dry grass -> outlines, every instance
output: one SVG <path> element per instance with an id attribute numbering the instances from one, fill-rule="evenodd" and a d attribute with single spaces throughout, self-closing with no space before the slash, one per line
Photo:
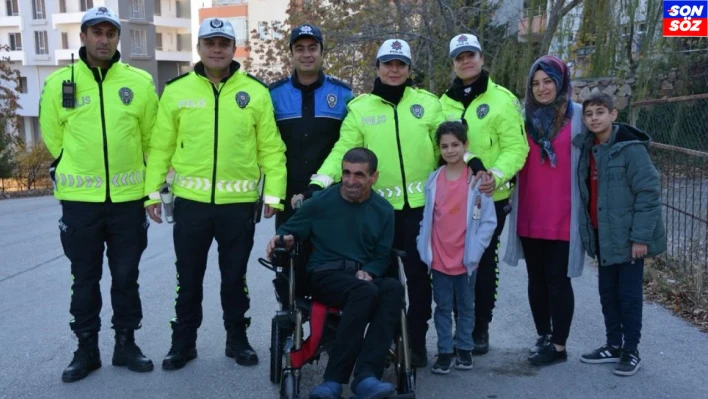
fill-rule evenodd
<path id="1" fill-rule="evenodd" d="M 708 291 L 703 283 L 703 271 L 698 267 L 691 277 L 680 273 L 680 269 L 672 266 L 663 259 L 651 259 L 646 262 L 644 279 L 645 293 L 645 298 L 649 301 L 661 304 L 678 316 L 696 325 L 704 332 L 708 332 Z"/>

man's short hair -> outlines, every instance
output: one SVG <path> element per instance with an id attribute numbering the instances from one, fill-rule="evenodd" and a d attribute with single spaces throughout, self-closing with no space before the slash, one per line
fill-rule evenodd
<path id="1" fill-rule="evenodd" d="M 582 106 L 583 111 L 590 105 L 606 107 L 610 112 L 615 109 L 613 97 L 605 93 L 599 92 L 591 94 L 588 98 L 583 101 Z"/>
<path id="2" fill-rule="evenodd" d="M 378 164 L 378 160 L 375 154 L 370 150 L 366 148 L 360 147 L 356 147 L 346 152 L 343 158 L 342 162 L 352 163 L 359 164 L 368 164 L 368 170 L 369 174 L 374 174 L 377 170 Z"/>

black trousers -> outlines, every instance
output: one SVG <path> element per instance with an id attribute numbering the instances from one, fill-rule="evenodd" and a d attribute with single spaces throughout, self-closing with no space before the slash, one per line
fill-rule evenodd
<path id="1" fill-rule="evenodd" d="M 324 381 L 333 381 L 344 384 L 348 383 L 353 369 L 356 382 L 371 376 L 381 379 L 387 355 L 400 319 L 400 313 L 403 306 L 404 288 L 398 280 L 391 278 L 378 278 L 370 282 L 358 279 L 354 275 L 341 271 L 324 271 L 311 274 L 310 282 L 313 298 L 325 305 L 340 308 L 343 314 L 337 330 L 335 342 L 330 354 L 324 376 Z"/>
<path id="2" fill-rule="evenodd" d="M 528 238 L 522 237 L 521 242 L 528 270 L 528 297 L 534 321 L 538 335 L 552 334 L 552 343 L 565 346 L 571 326 L 574 310 L 574 295 L 571 280 L 567 275 L 568 271 L 569 245 L 568 241 L 559 241 Z"/>
<path id="3" fill-rule="evenodd" d="M 509 200 L 505 199 L 494 202 L 497 220 L 497 226 L 489 245 L 483 254 L 479 264 L 475 286 L 475 327 L 473 331 L 473 336 L 488 332 L 488 327 L 492 319 L 497 296 L 499 281 L 498 252 L 500 243 L 499 239 L 505 224 L 506 218 L 508 211 L 507 207 Z"/>
<path id="4" fill-rule="evenodd" d="M 250 306 L 250 301 L 246 278 L 247 264 L 253 245 L 255 227 L 253 223 L 254 203 L 242 203 L 218 205 L 177 198 L 175 202 L 173 235 L 176 258 L 177 280 L 176 317 L 171 322 L 173 331 L 172 340 L 174 345 L 192 345 L 196 343 L 197 331 L 202 321 L 203 280 L 206 269 L 208 253 L 213 240 L 217 240 L 221 278 L 221 303 L 223 311 L 224 328 L 228 329 L 238 326 L 248 327 L 251 319 L 244 317 Z"/>
<path id="5" fill-rule="evenodd" d="M 112 324 L 114 328 L 138 329 L 141 325 L 142 313 L 138 282 L 140 257 L 147 246 L 147 230 L 149 225 L 142 201 L 135 201 L 120 203 L 95 203 L 62 201 L 62 217 L 59 223 L 61 241 L 65 254 L 71 263 L 72 289 L 70 312 L 73 318 L 69 325 L 75 333 L 96 332 L 101 328 L 100 312 L 102 307 L 102 298 L 99 283 L 102 277 L 104 248 L 105 247 L 112 279 L 111 288 L 111 301 L 113 309 Z"/>
<path id="6" fill-rule="evenodd" d="M 409 300 L 407 315 L 408 330 L 411 347 L 415 350 L 425 348 L 428 323 L 432 316 L 432 287 L 427 265 L 421 261 L 416 245 L 416 239 L 419 233 L 421 221 L 423 217 L 423 208 L 411 208 L 406 204 L 402 210 L 395 211 L 395 227 L 393 248 L 405 251 L 407 256 L 403 259 L 404 269 L 406 275 Z"/>

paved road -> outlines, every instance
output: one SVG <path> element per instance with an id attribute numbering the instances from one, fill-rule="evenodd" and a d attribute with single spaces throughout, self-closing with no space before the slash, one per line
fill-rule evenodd
<path id="1" fill-rule="evenodd" d="M 259 225 L 248 276 L 252 298 L 250 339 L 261 358 L 261 364 L 253 368 L 242 368 L 223 355 L 225 334 L 222 328 L 216 250 L 212 249 L 204 290 L 204 323 L 199 332 L 199 358 L 180 371 L 166 373 L 159 368 L 149 374 L 137 374 L 111 366 L 112 331 L 106 327 L 99 338 L 104 367 L 83 381 L 67 385 L 60 381 L 61 371 L 70 361 L 76 342 L 68 327 L 70 284 L 69 263 L 62 253 L 58 235 L 57 223 L 61 209 L 53 198 L 44 198 L 0 201 L 0 398 L 254 398 L 277 398 L 277 389 L 268 382 L 268 355 L 270 318 L 276 306 L 271 287 L 271 274 L 255 262 L 256 256 L 262 256 L 267 239 L 273 234 L 272 220 Z M 568 363 L 538 370 L 525 362 L 527 348 L 535 338 L 525 290 L 526 278 L 524 268 L 513 268 L 503 265 L 498 309 L 491 330 L 492 349 L 488 355 L 476 359 L 476 369 L 466 372 L 453 371 L 449 376 L 432 375 L 429 369 L 419 370 L 418 398 L 579 398 L 635 397 L 654 398 L 708 398 L 708 356 L 708 336 L 656 305 L 646 304 L 644 311 L 644 338 L 640 348 L 644 368 L 634 377 L 622 378 L 611 375 L 611 365 L 584 365 L 578 361 L 581 352 L 604 342 L 595 270 L 588 266 L 583 277 L 575 280 L 576 314 L 568 344 L 570 356 Z M 170 226 L 153 224 L 149 231 L 149 246 L 143 257 L 140 282 L 144 311 L 143 328 L 136 334 L 142 349 L 158 366 L 169 348 L 170 331 L 168 322 L 173 315 L 175 276 Z M 322 364 L 305 369 L 304 393 L 319 381 L 323 368 Z M 111 320 L 108 278 L 101 284 L 104 297 L 103 325 Z M 428 350 L 435 354 L 435 336 L 429 333 Z"/>

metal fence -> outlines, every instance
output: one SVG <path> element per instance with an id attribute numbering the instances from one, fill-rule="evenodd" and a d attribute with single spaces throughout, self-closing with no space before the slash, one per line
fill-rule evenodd
<path id="1" fill-rule="evenodd" d="M 708 94 L 636 102 L 631 104 L 630 122 L 651 135 L 652 141 L 650 155 L 661 175 L 661 192 L 667 237 L 667 252 L 662 256 L 667 265 L 675 268 L 696 283 L 697 295 L 701 296 L 708 288 L 708 284 L 704 284 L 704 279 L 708 279 Z"/>

